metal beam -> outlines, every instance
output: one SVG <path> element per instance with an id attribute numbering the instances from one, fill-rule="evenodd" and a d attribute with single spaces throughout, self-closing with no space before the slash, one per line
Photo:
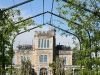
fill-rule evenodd
<path id="1" fill-rule="evenodd" d="M 40 27 L 40 25 L 37 26 L 29 29 L 28 29 L 17 34 L 17 35 L 27 32 L 36 28 Z M 42 26 L 46 25 L 45 22 Z"/>
<path id="2" fill-rule="evenodd" d="M 15 23 L 13 24 L 17 24 L 25 21 L 36 17 L 40 16 L 40 15 L 48 13 L 48 11 L 46 12 L 44 12 L 33 16 L 25 19 L 21 21 Z"/>
<path id="3" fill-rule="evenodd" d="M 91 13 L 98 16 L 100 19 L 100 14 L 97 14 L 97 11 L 93 11 L 84 7 L 81 6 L 72 2 L 68 0 L 62 0 L 65 2 L 73 5 L 79 8 Z"/>
<path id="4" fill-rule="evenodd" d="M 15 24 L 16 24 L 26 21 L 26 20 L 34 18 L 47 13 L 51 14 L 58 17 L 67 21 L 71 21 L 70 20 L 63 17 L 54 13 L 47 11 L 42 13 L 41 13 L 33 16 L 25 19 L 21 21 L 14 23 Z M 81 25 L 75 22 L 72 22 L 72 23 L 77 25 L 80 26 L 81 26 Z"/>
<path id="5" fill-rule="evenodd" d="M 72 35 L 76 36 L 78 39 L 78 36 L 73 33 L 70 32 L 61 28 L 49 23 L 45 23 L 51 26 L 61 30 Z"/>
<path id="6" fill-rule="evenodd" d="M 3 12 L 16 7 L 29 2 L 34 1 L 32 0 L 29 0 L 22 2 L 13 6 L 11 6 L 7 8 L 2 9 L 1 12 Z"/>
<path id="7" fill-rule="evenodd" d="M 48 11 L 48 13 L 49 13 L 60 18 L 65 20 L 68 21 L 72 22 L 72 23 L 77 25 L 80 26 L 81 26 L 81 25 L 75 22 L 70 21 L 70 20 L 63 17 L 54 13 Z"/>

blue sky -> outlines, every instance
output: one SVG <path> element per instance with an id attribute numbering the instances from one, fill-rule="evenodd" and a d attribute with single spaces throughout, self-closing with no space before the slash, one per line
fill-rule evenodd
<path id="1" fill-rule="evenodd" d="M 22 16 L 25 18 L 30 17 L 28 16 L 33 16 L 35 15 L 43 12 L 43 0 L 35 0 L 30 2 L 15 8 L 16 9 L 20 9 L 21 11 Z M 51 27 L 47 25 L 45 26 L 44 27 L 40 29 L 40 28 L 35 29 L 29 32 L 24 33 L 16 37 L 14 45 L 14 49 L 16 49 L 16 46 L 19 44 L 32 44 L 32 39 L 34 43 L 34 31 L 39 30 L 46 31 Z M 62 31 L 58 32 L 59 31 L 55 32 L 58 34 L 56 36 L 57 40 L 56 44 L 58 44 L 60 41 L 60 43 L 68 46 L 71 45 L 69 46 L 74 47 L 73 43 L 72 36 L 64 37 L 66 36 L 62 37 L 60 36 L 61 32 Z M 0 8 L 6 8 L 11 6 L 15 4 L 21 3 L 22 2 L 26 0 L 2 0 L 0 3 Z M 52 0 L 44 0 L 44 11 L 51 11 L 52 5 Z M 43 15 L 40 16 L 33 19 L 35 22 L 35 23 L 39 24 L 43 24 Z M 57 2 L 54 0 L 53 9 L 53 13 L 58 14 L 58 11 L 56 10 L 57 6 Z M 49 14 L 45 14 L 44 17 L 44 23 L 48 21 L 50 21 L 50 17 L 51 15 Z M 60 18 L 53 16 L 52 15 L 53 19 L 54 20 L 59 20 L 57 19 L 61 20 Z M 67 25 L 63 26 L 65 25 L 60 26 L 65 29 L 67 29 Z M 53 21 L 54 24 L 58 26 L 60 24 L 58 23 L 54 21 Z M 34 27 L 35 26 L 32 26 L 28 28 Z"/>

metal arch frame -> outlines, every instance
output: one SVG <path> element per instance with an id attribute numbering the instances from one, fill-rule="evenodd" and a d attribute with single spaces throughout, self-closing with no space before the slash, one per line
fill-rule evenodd
<path id="1" fill-rule="evenodd" d="M 51 12 L 47 11 L 46 12 L 40 13 L 36 15 L 30 17 L 18 22 L 17 22 L 13 24 L 17 24 L 25 21 L 29 19 L 37 17 L 44 14 L 48 13 L 60 18 L 65 20 L 68 21 L 69 21 L 69 20 L 61 16 Z M 80 26 L 81 26 L 81 25 L 75 22 L 72 22 L 72 23 L 77 25 Z"/>
<path id="2" fill-rule="evenodd" d="M 13 24 L 17 24 L 25 21 L 29 19 L 37 17 L 44 14 L 48 13 L 60 18 L 65 20 L 68 21 L 69 21 L 69 20 L 61 16 L 51 12 L 47 11 L 42 13 L 41 13 L 33 16 L 25 19 L 21 21 L 15 23 Z M 76 36 L 79 41 L 80 44 L 82 43 L 81 42 L 79 38 L 78 39 L 78 35 L 77 37 L 75 34 L 71 33 L 72 35 Z M 81 26 L 81 25 L 75 22 L 72 22 L 72 23 L 77 25 L 80 26 Z M 27 31 L 30 30 L 34 29 L 38 27 L 40 26 L 38 26 L 33 28 L 27 30 Z M 18 35 L 25 32 L 24 30 L 23 32 L 19 33 L 18 34 Z M 51 23 L 45 23 L 51 25 L 53 26 Z M 71 32 L 64 30 L 65 32 L 69 32 L 69 33 Z M 81 49 L 81 45 L 80 45 L 80 49 Z M 45 25 L 44 23 L 43 25 Z M 63 30 L 62 28 L 61 30 Z"/>
<path id="3" fill-rule="evenodd" d="M 76 34 L 75 36 L 75 34 L 63 29 L 54 25 L 50 23 L 45 23 L 41 26 L 43 26 L 47 24 L 51 26 L 61 30 L 74 36 L 77 37 L 77 38 L 79 41 L 80 44 L 80 40 Z M 17 34 L 18 35 L 26 32 L 34 29 L 40 27 L 40 25 L 37 26 L 32 28 L 31 28 L 25 31 L 23 31 Z"/>
<path id="4" fill-rule="evenodd" d="M 65 20 L 69 21 L 69 20 L 63 17 L 51 12 L 47 11 L 48 12 L 44 12 L 33 16 L 25 19 L 21 21 L 14 23 L 15 24 L 16 24 L 26 21 L 26 20 L 34 18 L 47 13 L 51 14 Z M 75 35 L 75 34 L 63 29 L 56 26 L 50 23 L 45 23 L 41 26 L 43 26 L 47 24 L 61 30 L 74 36 L 77 37 L 78 40 L 80 45 L 80 51 L 81 49 L 81 42 L 77 35 Z M 39 27 L 40 25 L 39 24 L 38 26 L 31 28 L 25 31 L 23 31 L 14 36 L 12 43 L 14 42 L 14 41 L 17 36 L 18 35 L 19 35 L 26 32 L 30 30 L 32 30 Z M 80 24 L 73 22 L 75 24 L 79 26 L 82 26 Z M 13 44 L 12 45 L 12 51 L 13 49 Z M 12 65 L 11 63 L 11 67 L 12 69 Z M 12 75 L 12 72 L 11 73 Z"/>
<path id="5" fill-rule="evenodd" d="M 77 25 L 80 26 L 81 26 L 81 25 L 75 22 L 73 22 L 61 16 L 51 12 L 47 11 L 48 12 L 44 12 L 36 15 L 23 20 L 19 22 L 13 23 L 16 24 L 17 24 L 25 21 L 29 19 L 37 17 L 41 15 L 43 15 L 47 13 L 48 13 L 55 16 L 65 20 L 68 21 L 72 22 L 72 23 Z M 44 22 L 42 26 L 47 24 L 61 30 L 65 32 L 73 35 L 76 36 L 79 41 L 80 45 L 80 46 L 81 47 L 81 42 L 77 35 L 75 35 L 75 34 L 63 29 L 56 26 L 50 23 L 45 23 L 44 25 Z M 0 12 L 3 12 L 15 7 L 19 6 L 28 2 L 32 1 L 34 0 L 28 0 L 19 4 L 17 4 L 8 8 L 0 10 Z M 25 31 L 19 33 L 15 36 L 13 40 L 15 39 L 17 35 L 21 34 L 28 31 L 29 30 L 31 30 L 39 27 L 40 26 L 36 26 L 36 27 L 29 29 Z M 79 7 L 85 10 L 94 14 L 96 14 L 96 13 L 90 10 L 84 9 L 83 7 Z M 80 48 L 80 51 L 82 49 Z M 100 15 L 98 15 L 99 16 L 100 18 Z M 62 0 L 64 1 L 66 0 Z M 13 48 L 13 47 L 12 46 L 12 48 Z"/>

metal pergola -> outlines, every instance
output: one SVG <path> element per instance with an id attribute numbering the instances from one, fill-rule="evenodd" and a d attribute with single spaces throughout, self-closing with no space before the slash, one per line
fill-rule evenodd
<path id="1" fill-rule="evenodd" d="M 67 30 L 62 29 L 64 28 L 59 27 L 55 26 L 57 25 L 51 24 L 52 16 L 55 16 L 64 20 L 69 21 L 74 24 L 78 26 L 81 26 L 79 23 L 73 22 L 68 19 L 65 18 L 57 14 L 53 13 L 53 8 L 54 0 L 52 0 L 52 6 L 51 11 L 46 11 L 45 13 L 44 8 L 44 0 L 43 1 L 43 12 L 30 17 L 18 22 L 12 23 L 8 20 L 8 22 L 9 22 L 13 25 L 18 24 L 27 20 L 38 17 L 39 16 L 43 15 L 43 22 L 42 26 L 47 25 L 51 26 L 55 28 L 60 29 L 60 30 L 65 32 L 74 36 L 78 39 L 80 46 L 80 51 L 81 49 L 81 42 L 77 35 L 76 35 L 73 33 Z M 73 4 L 75 6 L 79 7 L 79 8 L 91 13 L 98 16 L 100 19 L 100 14 L 97 14 L 97 13 L 93 11 L 80 6 L 79 5 L 69 1 L 70 0 L 62 0 L 68 3 Z M 2 9 L 0 9 L 0 13 L 4 13 L 4 12 L 8 11 L 8 10 L 16 7 L 27 3 L 32 1 L 34 0 L 29 0 L 25 1 L 10 7 Z M 51 15 L 50 20 L 48 23 L 44 23 L 44 15 L 46 14 L 49 13 Z M 19 33 L 14 37 L 13 42 L 15 40 L 16 36 L 26 32 L 30 30 L 31 30 L 35 29 L 41 26 L 39 25 L 37 26 L 36 26 L 25 31 L 23 31 Z M 12 51 L 13 49 L 13 44 L 12 46 Z M 11 63 L 11 67 L 12 69 L 12 65 Z M 1 18 L 1 17 L 0 16 L 0 18 Z M 11 74 L 12 74 L 12 73 L 11 72 Z"/>

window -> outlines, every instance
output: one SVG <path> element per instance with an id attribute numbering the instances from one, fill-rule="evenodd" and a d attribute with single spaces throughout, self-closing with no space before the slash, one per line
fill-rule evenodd
<path id="1" fill-rule="evenodd" d="M 27 55 L 26 60 L 30 60 L 28 56 Z"/>
<path id="2" fill-rule="evenodd" d="M 46 48 L 46 38 L 44 41 L 44 48 Z"/>
<path id="3" fill-rule="evenodd" d="M 25 57 L 21 56 L 21 60 L 25 59 L 23 58 Z"/>
<path id="4" fill-rule="evenodd" d="M 43 47 L 43 40 L 42 38 L 41 47 L 42 49 Z"/>
<path id="5" fill-rule="evenodd" d="M 39 61 L 42 62 L 47 62 L 47 55 L 40 55 L 39 57 Z"/>
<path id="6" fill-rule="evenodd" d="M 19 60 L 29 60 L 29 57 L 27 56 L 23 56 L 19 57 L 22 59 Z"/>
<path id="7" fill-rule="evenodd" d="M 38 48 L 50 48 L 50 40 L 48 39 L 39 39 L 38 42 Z"/>
<path id="8" fill-rule="evenodd" d="M 68 65 L 68 61 L 67 57 L 63 57 L 64 61 L 64 65 Z"/>
<path id="9" fill-rule="evenodd" d="M 64 65 L 66 65 L 66 57 L 62 58 L 64 59 Z"/>
<path id="10" fill-rule="evenodd" d="M 44 55 L 44 62 L 47 62 L 47 55 Z"/>
<path id="11" fill-rule="evenodd" d="M 47 48 L 49 48 L 49 40 L 47 40 Z"/>
<path id="12" fill-rule="evenodd" d="M 38 48 L 40 48 L 40 38 L 38 41 Z"/>
<path id="13" fill-rule="evenodd" d="M 40 55 L 39 60 L 40 58 L 40 62 L 43 62 L 43 55 Z"/>

